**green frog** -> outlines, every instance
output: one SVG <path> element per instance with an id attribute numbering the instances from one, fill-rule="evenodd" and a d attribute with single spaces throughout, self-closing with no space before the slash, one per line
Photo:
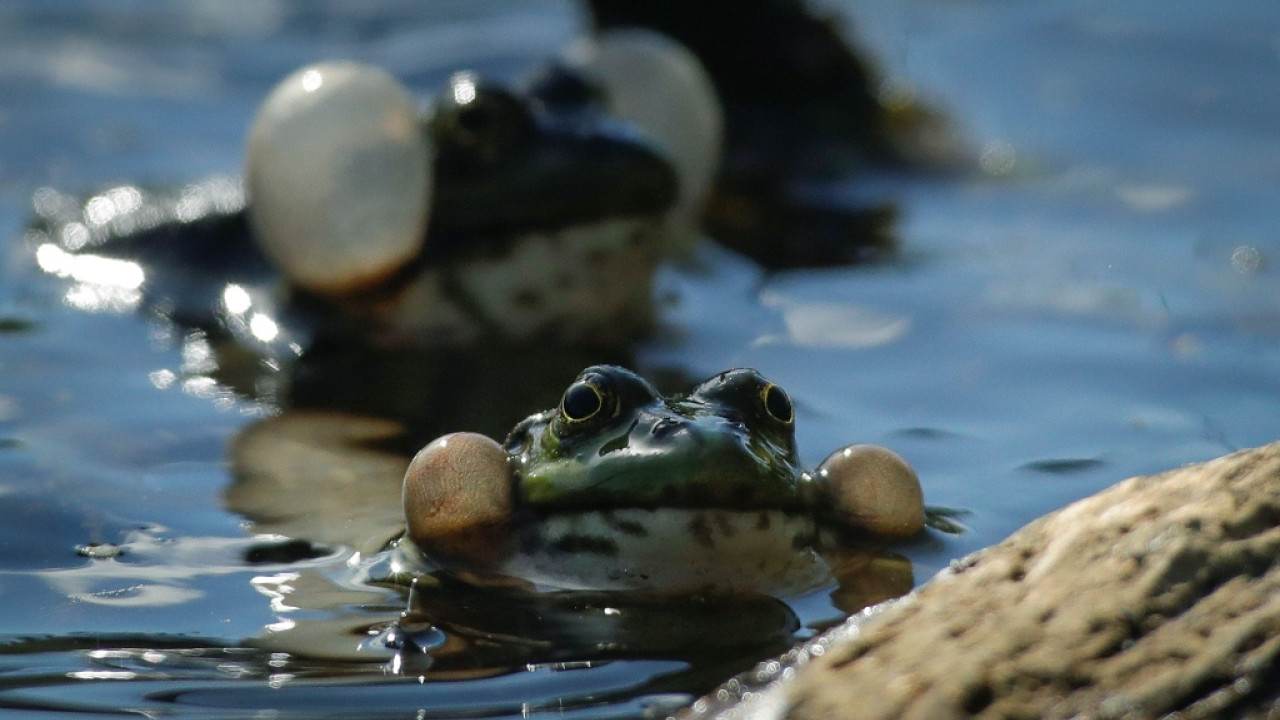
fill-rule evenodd
<path id="1" fill-rule="evenodd" d="M 830 528 L 892 539 L 908 537 L 924 528 L 924 505 L 919 481 L 907 462 L 884 448 L 861 445 L 838 449 L 812 472 L 805 472 L 796 455 L 794 405 L 784 390 L 752 369 L 733 369 L 712 376 L 681 397 L 663 397 L 646 379 L 615 365 L 585 368 L 565 391 L 557 407 L 531 415 L 516 426 L 502 445 L 482 435 L 460 432 L 438 438 L 418 453 L 407 470 L 402 494 L 410 541 L 428 560 L 469 577 L 514 579 L 541 588 L 568 590 L 650 590 L 658 592 L 751 591 L 782 595 L 803 592 L 831 579 L 830 571 L 817 549 L 820 530 Z"/>

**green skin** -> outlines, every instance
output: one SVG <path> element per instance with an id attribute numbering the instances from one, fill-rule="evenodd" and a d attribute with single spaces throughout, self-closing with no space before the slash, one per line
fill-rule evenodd
<path id="1" fill-rule="evenodd" d="M 751 369 L 729 370 L 706 381 L 684 397 L 665 399 L 646 380 L 622 368 L 596 365 L 583 371 L 566 392 L 559 407 L 533 415 L 516 426 L 505 443 L 515 470 L 517 504 L 537 514 L 630 508 L 703 508 L 808 512 L 813 506 L 814 482 L 802 470 L 796 456 L 792 406 L 784 391 Z"/>

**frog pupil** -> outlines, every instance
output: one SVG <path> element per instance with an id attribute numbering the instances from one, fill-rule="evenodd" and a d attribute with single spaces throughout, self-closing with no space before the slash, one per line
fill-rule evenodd
<path id="1" fill-rule="evenodd" d="M 599 391 L 587 383 L 580 383 L 572 386 L 567 390 L 562 401 L 562 411 L 566 419 L 573 421 L 580 421 L 588 419 L 600 411 L 603 403 Z"/>
<path id="2" fill-rule="evenodd" d="M 792 405 L 786 393 L 776 385 L 770 384 L 764 389 L 762 396 L 766 412 L 774 419 L 785 424 L 791 423 L 794 417 Z"/>

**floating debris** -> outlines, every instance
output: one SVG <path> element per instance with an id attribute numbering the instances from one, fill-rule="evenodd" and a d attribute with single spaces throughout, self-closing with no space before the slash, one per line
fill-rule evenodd
<path id="1" fill-rule="evenodd" d="M 109 543 L 93 542 L 82 545 L 77 545 L 75 549 L 78 555 L 94 559 L 109 559 L 118 557 L 124 554 L 124 549 L 120 546 Z"/>

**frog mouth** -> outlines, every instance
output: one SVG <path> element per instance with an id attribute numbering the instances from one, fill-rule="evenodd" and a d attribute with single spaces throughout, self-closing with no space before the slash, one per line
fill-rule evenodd
<path id="1" fill-rule="evenodd" d="M 629 508 L 553 514 L 543 518 L 536 531 L 522 538 L 523 549 L 508 561 L 502 571 L 553 588 L 572 590 L 634 590 L 681 593 L 704 591 L 749 591 L 777 595 L 800 594 L 830 580 L 830 569 L 812 547 L 816 529 L 812 518 L 779 510 L 731 510 L 708 508 Z"/>

